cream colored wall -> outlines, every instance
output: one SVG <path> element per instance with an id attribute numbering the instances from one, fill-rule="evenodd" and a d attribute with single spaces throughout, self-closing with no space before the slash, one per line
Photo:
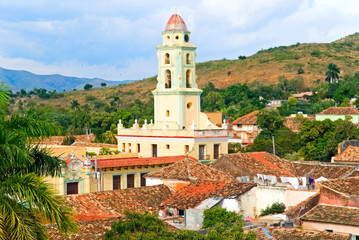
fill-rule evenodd
<path id="1" fill-rule="evenodd" d="M 168 156 L 185 155 L 185 145 L 189 146 L 190 152 L 194 146 L 194 150 L 188 155 L 198 160 L 199 152 L 199 145 L 205 145 L 205 155 L 210 155 L 210 159 L 213 159 L 214 148 L 214 144 L 220 144 L 219 149 L 219 154 L 224 154 L 228 153 L 228 146 L 227 139 L 219 138 L 203 138 L 203 141 L 200 142 L 201 138 L 194 139 L 188 138 L 182 138 L 173 140 L 169 138 L 143 138 L 139 140 L 135 140 L 123 139 L 119 138 L 118 142 L 119 146 L 119 150 L 122 151 L 122 146 L 125 142 L 125 152 L 129 152 L 129 142 L 131 145 L 131 153 L 137 153 L 137 144 L 140 144 L 140 153 L 138 153 L 140 157 L 152 157 L 152 145 L 157 144 L 157 157 Z M 169 149 L 167 149 L 167 145 L 169 145 Z"/>
<path id="2" fill-rule="evenodd" d="M 322 231 L 329 230 L 333 230 L 333 232 L 338 233 L 349 233 L 355 235 L 359 235 L 359 226 L 353 226 L 337 224 L 329 223 L 311 222 L 307 221 L 303 221 L 302 224 L 302 228 L 305 229 Z"/>
<path id="3" fill-rule="evenodd" d="M 186 129 L 190 129 L 192 124 L 193 119 L 195 122 L 195 124 L 199 125 L 199 114 L 200 110 L 199 101 L 200 96 L 198 95 L 185 95 L 184 98 L 184 115 L 185 115 L 184 119 L 185 123 L 185 127 Z M 187 103 L 188 104 L 190 103 L 193 105 L 189 108 L 187 107 Z"/>
<path id="4" fill-rule="evenodd" d="M 175 124 L 176 128 L 174 129 L 179 129 L 179 127 L 177 124 L 179 117 L 179 96 L 175 95 L 159 95 L 158 94 L 156 103 L 157 103 L 156 109 L 157 111 L 157 116 L 156 123 L 159 121 L 163 122 L 166 120 L 168 124 L 173 123 L 171 124 Z M 170 110 L 170 114 L 169 117 L 166 116 L 166 110 Z"/>
<path id="5" fill-rule="evenodd" d="M 165 166 L 163 165 L 161 166 L 157 165 L 155 166 L 148 166 L 147 168 L 143 166 L 140 169 L 138 166 L 132 167 L 127 167 L 127 169 L 123 168 L 122 166 L 120 171 L 116 168 L 115 167 L 112 171 L 110 168 L 106 169 L 103 173 L 104 182 L 103 187 L 104 187 L 104 191 L 113 190 L 113 175 L 121 175 L 121 188 L 123 189 L 127 188 L 127 174 L 135 174 L 135 187 L 139 187 L 141 186 L 140 177 L 141 173 L 145 173 L 157 171 L 163 168 Z M 96 191 L 96 186 L 95 181 L 96 181 L 94 177 L 91 178 L 91 183 L 93 187 L 93 191 Z"/>

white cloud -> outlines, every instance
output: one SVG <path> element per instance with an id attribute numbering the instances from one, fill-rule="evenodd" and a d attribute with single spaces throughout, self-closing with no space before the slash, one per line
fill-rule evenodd
<path id="1" fill-rule="evenodd" d="M 127 0 L 56 0 L 52 1 L 40 0 L 27 1 L 23 0 L 12 1 L 1 0 L 0 8 L 0 66 L 13 69 L 24 69 L 37 73 L 47 74 L 56 73 L 67 75 L 89 77 L 98 77 L 110 79 L 140 79 L 154 75 L 157 71 L 155 49 L 161 40 L 161 34 L 170 15 L 175 12 L 181 15 L 192 33 L 191 40 L 198 48 L 198 60 L 202 61 L 225 58 L 235 58 L 239 55 L 250 55 L 261 49 L 282 45 L 294 44 L 298 42 L 329 42 L 353 33 L 359 30 L 359 2 L 355 0 L 297 0 L 293 1 L 281 0 L 255 0 L 251 1 L 237 0 L 208 0 L 194 1 L 186 0 L 178 2 L 158 0 L 152 1 L 141 0 L 137 1 Z"/>

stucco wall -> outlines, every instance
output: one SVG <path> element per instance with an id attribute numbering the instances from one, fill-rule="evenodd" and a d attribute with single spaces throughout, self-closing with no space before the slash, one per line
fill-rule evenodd
<path id="1" fill-rule="evenodd" d="M 240 205 L 237 199 L 224 199 L 220 202 L 219 206 L 226 209 L 228 211 L 239 213 L 240 213 L 240 208 L 239 204 Z"/>
<path id="2" fill-rule="evenodd" d="M 285 204 L 287 209 L 296 205 L 312 196 L 316 194 L 316 191 L 310 191 L 291 189 L 286 189 L 285 194 Z"/>
<path id="3" fill-rule="evenodd" d="M 320 197 L 319 202 L 322 203 L 333 205 L 346 206 L 355 207 L 359 207 L 359 198 L 354 196 L 346 196 L 346 195 L 335 192 L 325 187 L 321 186 L 320 187 Z"/>
<path id="4" fill-rule="evenodd" d="M 193 230 L 200 230 L 202 226 L 203 218 L 203 214 L 204 210 L 192 209 L 187 209 L 185 215 L 185 221 L 186 229 Z"/>
<path id="5" fill-rule="evenodd" d="M 329 230 L 333 230 L 333 232 L 344 233 L 349 233 L 355 235 L 359 235 L 359 227 L 357 226 L 352 226 L 339 224 L 325 223 L 316 222 L 302 221 L 302 228 L 304 229 L 315 230 L 324 231 L 328 229 Z"/>

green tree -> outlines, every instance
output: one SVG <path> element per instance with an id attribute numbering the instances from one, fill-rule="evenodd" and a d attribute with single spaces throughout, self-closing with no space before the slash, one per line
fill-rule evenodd
<path id="1" fill-rule="evenodd" d="M 261 210 L 260 216 L 265 216 L 270 214 L 283 213 L 285 211 L 286 207 L 284 203 L 277 202 L 273 203 L 270 207 L 269 205 L 267 208 Z"/>
<path id="2" fill-rule="evenodd" d="M 46 182 L 42 176 L 59 176 L 64 162 L 56 157 L 50 157 L 47 151 L 38 147 L 35 143 L 41 137 L 49 136 L 58 132 L 58 128 L 46 119 L 49 117 L 45 115 L 40 115 L 35 111 L 27 111 L 23 113 L 15 112 L 10 116 L 0 115 L 0 181 L 0 239 L 46 239 L 46 230 L 42 224 L 45 221 L 51 223 L 56 222 L 60 231 L 65 233 L 76 229 L 76 225 L 71 221 L 71 210 L 64 205 L 65 199 L 61 196 L 57 195 L 50 185 Z M 6 97 L 1 89 L 0 90 L 1 105 Z"/>
<path id="3" fill-rule="evenodd" d="M 89 84 L 87 84 L 84 86 L 84 90 L 87 90 L 85 91 L 92 89 L 93 85 Z"/>
<path id="4" fill-rule="evenodd" d="M 103 87 L 106 87 L 108 85 L 105 83 L 101 83 L 102 88 Z"/>
<path id="5" fill-rule="evenodd" d="M 284 118 L 280 115 L 279 111 L 275 109 L 270 109 L 267 108 L 260 110 L 257 115 L 257 121 L 259 128 L 266 130 L 267 130 L 271 133 L 273 133 L 276 129 L 280 129 L 283 125 L 284 121 Z"/>
<path id="6" fill-rule="evenodd" d="M 327 70 L 325 74 L 326 78 L 325 80 L 329 82 L 329 83 L 333 83 L 333 79 L 334 80 L 338 81 L 340 72 L 340 68 L 338 68 L 335 64 L 331 63 L 328 66 Z"/>
<path id="7" fill-rule="evenodd" d="M 79 110 L 80 109 L 80 105 L 78 101 L 76 100 L 72 100 L 71 105 L 71 109 L 75 110 Z"/>

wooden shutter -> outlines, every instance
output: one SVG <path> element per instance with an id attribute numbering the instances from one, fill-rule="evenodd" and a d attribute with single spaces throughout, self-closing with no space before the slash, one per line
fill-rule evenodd
<path id="1" fill-rule="evenodd" d="M 113 178 L 113 190 L 121 189 L 121 175 L 114 175 Z"/>
<path id="2" fill-rule="evenodd" d="M 78 194 L 78 182 L 70 182 L 72 183 L 67 183 L 67 193 L 66 193 L 67 195 Z"/>
<path id="3" fill-rule="evenodd" d="M 141 186 L 146 186 L 146 178 L 143 176 L 147 173 L 141 173 Z"/>
<path id="4" fill-rule="evenodd" d="M 127 177 L 127 188 L 134 188 L 135 184 L 134 185 L 135 181 L 134 183 L 135 179 L 135 174 L 128 174 Z"/>

